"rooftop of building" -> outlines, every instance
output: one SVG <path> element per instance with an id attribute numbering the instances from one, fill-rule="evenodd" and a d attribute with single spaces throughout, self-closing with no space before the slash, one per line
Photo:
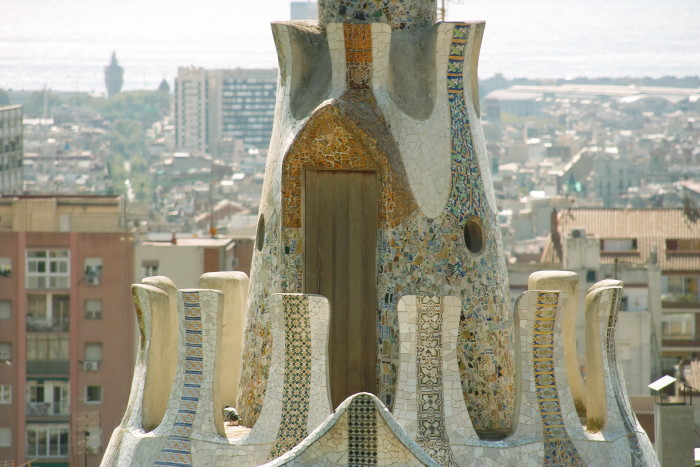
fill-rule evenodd
<path id="1" fill-rule="evenodd" d="M 700 242 L 700 210 L 692 208 L 632 209 L 589 208 L 566 208 L 557 213 L 557 231 L 561 239 L 566 237 L 572 231 L 578 229 L 585 231 L 586 237 L 596 237 L 602 240 L 634 240 L 632 249 L 620 251 L 611 251 L 601 250 L 601 264 L 611 264 L 616 260 L 631 263 L 645 264 L 655 252 L 658 263 L 663 271 L 700 271 L 700 250 L 697 246 Z M 543 255 L 545 261 L 562 262 L 551 239 Z M 684 247 L 684 241 L 690 241 L 693 247 Z"/>
<path id="2" fill-rule="evenodd" d="M 183 247 L 220 247 L 225 246 L 234 241 L 231 237 L 184 237 L 186 238 L 178 237 L 177 236 L 175 245 L 171 240 L 172 238 L 171 234 L 164 234 L 163 239 L 151 239 L 141 242 L 141 245 L 145 246 L 168 247 L 176 246 Z"/>
<path id="3" fill-rule="evenodd" d="M 16 109 L 20 109 L 23 107 L 20 105 L 0 105 L 0 111 L 4 111 Z"/>
<path id="4" fill-rule="evenodd" d="M 16 200 L 31 200 L 54 199 L 60 204 L 69 204 L 82 203 L 89 204 L 109 202 L 119 203 L 122 195 L 100 195 L 88 194 L 84 195 L 68 194 L 33 194 L 11 195 L 0 195 L 0 203 L 9 204 Z"/>
<path id="5" fill-rule="evenodd" d="M 547 95 L 554 95 L 562 97 L 572 97 L 585 98 L 605 96 L 624 99 L 624 102 L 632 102 L 641 98 L 655 97 L 674 102 L 700 95 L 700 88 L 661 87 L 655 86 L 614 85 L 600 84 L 564 84 L 562 85 L 515 85 L 505 89 L 495 90 L 487 95 L 485 99 L 508 100 L 528 100 L 540 99 Z"/>
<path id="6" fill-rule="evenodd" d="M 122 196 L 106 195 L 79 195 L 43 194 L 41 195 L 0 195 L 0 231 L 31 232 L 113 232 L 124 230 Z"/>

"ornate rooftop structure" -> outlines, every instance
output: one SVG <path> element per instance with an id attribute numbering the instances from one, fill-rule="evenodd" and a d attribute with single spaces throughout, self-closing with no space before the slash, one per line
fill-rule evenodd
<path id="1" fill-rule="evenodd" d="M 631 411 L 615 360 L 614 333 L 621 284 L 602 284 L 589 294 L 589 384 L 584 386 L 575 358 L 575 315 L 578 290 L 577 278 L 571 273 L 550 273 L 532 277 L 531 290 L 520 298 L 515 315 L 510 308 L 507 277 L 486 150 L 479 118 L 477 67 L 484 22 L 436 23 L 434 1 L 372 2 L 337 0 L 319 4 L 319 22 L 273 23 L 280 73 L 274 128 L 268 156 L 251 277 L 203 276 L 200 289 L 178 291 L 167 278 L 153 278 L 133 288 L 143 339 L 131 401 L 122 425 L 115 430 L 103 463 L 109 465 L 138 462 L 159 465 L 259 464 L 282 465 L 507 465 L 516 462 L 540 465 L 655 464 L 653 448 Z M 225 404 L 237 407 L 245 427 L 226 431 L 221 414 Z"/>

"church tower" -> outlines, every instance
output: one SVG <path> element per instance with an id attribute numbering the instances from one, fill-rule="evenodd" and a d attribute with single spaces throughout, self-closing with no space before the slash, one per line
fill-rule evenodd
<path id="1" fill-rule="evenodd" d="M 105 82 L 107 90 L 108 97 L 112 97 L 120 92 L 123 84 L 123 78 L 124 68 L 117 63 L 116 52 L 112 52 L 111 61 L 109 66 L 104 67 Z"/>

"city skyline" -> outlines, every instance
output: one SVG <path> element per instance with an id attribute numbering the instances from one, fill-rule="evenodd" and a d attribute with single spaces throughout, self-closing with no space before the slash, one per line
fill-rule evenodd
<path id="1" fill-rule="evenodd" d="M 163 77 L 172 83 L 178 67 L 191 65 L 210 69 L 245 68 L 274 68 L 277 64 L 269 23 L 290 19 L 289 0 L 267 0 L 262 9 L 256 4 L 235 4 L 214 0 L 180 4 L 176 7 L 159 1 L 143 3 L 128 0 L 117 6 L 77 0 L 55 5 L 45 0 L 25 2 L 6 0 L 3 25 L 0 36 L 0 89 L 37 90 L 45 87 L 61 91 L 83 91 L 105 93 L 103 70 L 114 50 L 125 71 L 124 90 L 156 88 Z M 575 2 L 554 2 L 543 0 L 530 2 L 470 0 L 462 3 L 448 2 L 447 21 L 485 19 L 487 26 L 480 61 L 480 77 L 486 78 L 500 72 L 507 77 L 549 78 L 590 77 L 694 76 L 700 74 L 700 39 L 695 32 L 693 18 L 700 16 L 700 4 L 687 0 L 672 0 L 661 6 L 648 0 L 608 2 L 597 0 L 580 5 Z M 74 21 L 87 16 L 91 21 Z"/>

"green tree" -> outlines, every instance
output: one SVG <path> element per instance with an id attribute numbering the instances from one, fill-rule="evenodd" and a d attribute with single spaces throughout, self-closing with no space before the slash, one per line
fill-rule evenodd
<path id="1" fill-rule="evenodd" d="M 142 123 L 144 127 L 148 127 L 168 114 L 170 110 L 170 95 L 159 91 L 131 91 L 120 93 L 108 99 L 104 99 L 94 102 L 95 107 L 102 115 L 106 119 L 110 121 L 123 120 L 123 119 L 137 121 Z"/>
<path id="2" fill-rule="evenodd" d="M 45 89 L 46 90 L 36 91 L 31 93 L 27 103 L 24 106 L 24 115 L 31 117 L 51 116 L 51 111 L 52 107 L 58 107 L 61 103 L 61 99 L 50 91 Z"/>
<path id="3" fill-rule="evenodd" d="M 149 168 L 145 159 L 140 155 L 135 155 L 131 158 L 130 165 L 131 170 L 129 176 L 131 184 L 138 201 L 149 203 L 152 191 L 152 184 L 149 172 Z"/>
<path id="4" fill-rule="evenodd" d="M 144 152 L 144 131 L 141 123 L 137 121 L 118 119 L 112 124 L 110 134 L 110 147 L 113 155 L 120 155 L 125 160 L 130 160 L 135 156 L 142 156 Z"/>
<path id="5" fill-rule="evenodd" d="M 95 102 L 101 99 L 94 97 L 87 93 L 74 93 L 68 95 L 63 98 L 64 103 L 70 106 L 75 107 L 86 107 L 90 108 L 95 109 L 100 105 Z"/>

